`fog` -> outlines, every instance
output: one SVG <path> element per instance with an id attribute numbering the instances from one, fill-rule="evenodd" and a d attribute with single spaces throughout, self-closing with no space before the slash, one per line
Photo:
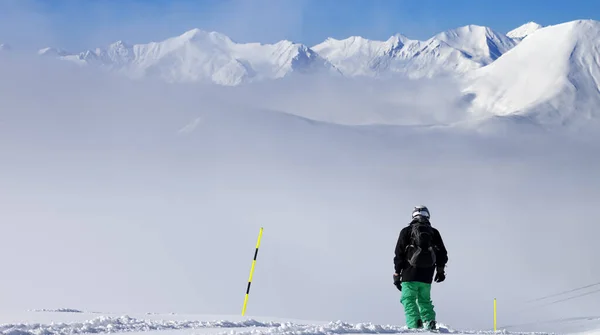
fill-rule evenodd
<path id="1" fill-rule="evenodd" d="M 427 204 L 449 252 L 446 282 L 433 284 L 432 294 L 439 321 L 455 328 L 488 329 L 492 326 L 492 300 L 498 298 L 499 327 L 594 314 L 599 308 L 598 297 L 593 295 L 551 305 L 525 303 L 531 299 L 597 282 L 600 276 L 595 257 L 600 180 L 597 141 L 588 143 L 558 134 L 509 132 L 505 135 L 488 135 L 457 128 L 406 127 L 467 117 L 453 104 L 459 98 L 452 85 L 396 81 L 389 85 L 359 80 L 343 85 L 335 81 L 298 79 L 233 88 L 134 81 L 60 63 L 16 57 L 0 61 L 0 237 L 0 265 L 0 311 L 64 307 L 107 312 L 156 312 L 240 314 L 259 227 L 265 228 L 248 306 L 248 315 L 317 320 L 367 321 L 399 324 L 405 322 L 399 293 L 392 284 L 393 252 L 399 231 L 408 223 L 413 205 Z M 534 329 L 551 331 L 552 323 Z M 372 125 L 383 120 L 389 125 Z"/>

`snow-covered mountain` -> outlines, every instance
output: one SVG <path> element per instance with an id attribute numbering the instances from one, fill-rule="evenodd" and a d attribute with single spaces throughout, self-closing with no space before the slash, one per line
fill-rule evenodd
<path id="1" fill-rule="evenodd" d="M 556 25 L 544 26 L 531 21 L 503 35 L 485 26 L 469 25 L 442 32 L 424 41 L 413 40 L 399 33 L 382 42 L 355 36 L 340 40 L 330 38 L 312 47 L 284 40 L 274 44 L 236 43 L 223 34 L 193 29 L 181 35 L 158 42 L 131 45 L 119 40 L 105 48 L 73 53 L 57 48 L 46 48 L 39 51 L 41 55 L 120 72 L 135 78 L 153 77 L 172 82 L 202 82 L 231 85 L 283 78 L 295 73 L 312 74 L 331 74 L 348 77 L 383 77 L 398 75 L 413 78 L 444 76 L 459 77 L 465 97 L 464 103 L 474 115 L 486 118 L 510 116 L 514 120 L 539 125 L 582 125 L 600 117 L 595 107 L 600 105 L 600 42 L 600 22 L 591 20 L 578 20 Z"/>
<path id="2" fill-rule="evenodd" d="M 509 37 L 511 38 L 511 39 L 519 41 L 530 35 L 536 31 L 542 28 L 543 26 L 535 22 L 529 22 L 519 27 L 512 30 L 505 35 Z"/>
<path id="3" fill-rule="evenodd" d="M 374 41 L 355 36 L 343 40 L 329 39 L 311 48 L 337 67 L 346 75 L 352 76 L 359 75 L 379 76 L 388 73 L 402 73 L 412 78 L 429 77 L 452 74 L 462 74 L 489 64 L 517 44 L 514 40 L 487 27 L 473 25 L 469 25 L 440 33 L 425 41 L 411 40 L 400 34 L 392 36 L 386 41 Z"/>
<path id="4" fill-rule="evenodd" d="M 236 43 L 223 34 L 193 29 L 181 35 L 158 42 L 130 45 L 120 40 L 104 49 L 99 48 L 74 54 L 69 54 L 60 49 L 50 48 L 40 50 L 40 54 L 53 54 L 62 59 L 90 65 L 94 65 L 126 73 L 134 77 L 157 77 L 170 82 L 211 82 L 224 85 L 237 85 L 242 83 L 270 79 L 282 78 L 294 72 L 307 73 L 321 72 L 326 73 L 338 73 L 334 66 L 304 45 L 285 40 L 274 44 L 246 43 Z"/>
<path id="5" fill-rule="evenodd" d="M 464 92 L 472 97 L 472 111 L 485 116 L 493 115 L 502 116 L 517 116 L 524 117 L 536 123 L 548 126 L 556 125 L 583 126 L 591 121 L 600 119 L 600 59 L 600 22 L 591 20 L 579 20 L 542 28 L 521 41 L 518 45 L 491 64 L 474 72 L 470 81 Z"/>
<path id="6" fill-rule="evenodd" d="M 38 51 L 38 55 L 42 56 L 55 57 L 67 57 L 72 54 L 65 50 L 58 48 L 49 47 L 41 49 Z"/>
<path id="7" fill-rule="evenodd" d="M 372 75 L 378 70 L 378 64 L 377 60 L 387 55 L 391 55 L 397 50 L 403 47 L 410 40 L 401 34 L 397 34 L 384 41 L 371 40 L 358 36 L 354 36 L 341 40 L 329 38 L 323 42 L 312 47 L 312 49 L 328 60 L 347 76 L 368 75 Z"/>
<path id="8" fill-rule="evenodd" d="M 181 35 L 158 42 L 130 45 L 122 41 L 115 42 L 107 47 L 73 53 L 57 48 L 45 48 L 38 51 L 40 55 L 51 56 L 85 65 L 93 65 L 125 73 L 135 78 L 148 77 L 157 77 L 170 82 L 209 82 L 225 85 L 233 85 L 285 77 L 291 73 L 330 74 L 349 76 L 385 76 L 389 74 L 400 74 L 415 78 L 462 74 L 489 64 L 516 45 L 518 41 L 486 27 L 474 25 L 468 25 L 440 33 L 424 41 L 412 40 L 401 34 L 395 34 L 385 41 L 370 40 L 359 36 L 355 36 L 340 40 L 330 38 L 312 47 L 284 40 L 274 44 L 248 43 L 236 43 L 223 34 L 193 29 Z"/>

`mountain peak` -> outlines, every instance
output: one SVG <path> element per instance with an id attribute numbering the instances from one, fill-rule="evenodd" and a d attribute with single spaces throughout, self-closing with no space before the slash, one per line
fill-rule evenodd
<path id="1" fill-rule="evenodd" d="M 203 40 L 209 40 L 215 42 L 227 42 L 232 43 L 229 37 L 221 33 L 214 31 L 207 31 L 196 28 L 190 30 L 185 32 L 177 37 L 175 39 L 188 41 Z"/>
<path id="2" fill-rule="evenodd" d="M 512 30 L 505 35 L 507 36 L 514 39 L 523 39 L 529 35 L 542 28 L 544 27 L 536 22 L 530 21 Z"/>
<path id="3" fill-rule="evenodd" d="M 127 49 L 131 47 L 129 44 L 121 40 L 118 40 L 110 45 L 109 48 L 114 49 Z"/>
<path id="4" fill-rule="evenodd" d="M 69 54 L 69 52 L 59 48 L 50 47 L 46 47 L 39 50 L 38 51 L 38 55 L 45 56 L 52 56 L 56 57 L 65 56 Z"/>
<path id="5" fill-rule="evenodd" d="M 467 54 L 480 64 L 486 65 L 492 62 L 516 45 L 515 41 L 508 37 L 495 31 L 489 27 L 477 25 L 468 25 L 445 31 L 434 36 L 433 39 L 441 40 L 450 46 Z"/>
<path id="6" fill-rule="evenodd" d="M 472 83 L 464 92 L 473 96 L 473 111 L 503 116 L 512 115 L 526 116 L 544 125 L 583 125 L 591 119 L 600 120 L 600 113 L 596 110 L 600 102 L 600 66 L 597 60 L 600 56 L 600 22 L 591 20 L 578 20 L 542 28 L 523 40 L 510 52 L 488 66 L 475 71 Z"/>

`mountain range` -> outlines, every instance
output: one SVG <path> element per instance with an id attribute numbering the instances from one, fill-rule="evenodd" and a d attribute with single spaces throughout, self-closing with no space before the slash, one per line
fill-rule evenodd
<path id="1" fill-rule="evenodd" d="M 448 77 L 456 79 L 463 94 L 461 99 L 471 113 L 484 119 L 491 117 L 510 117 L 519 122 L 557 126 L 583 126 L 600 116 L 596 108 L 600 103 L 600 22 L 592 20 L 577 20 L 549 26 L 529 22 L 505 34 L 484 26 L 468 25 L 439 33 L 426 40 L 413 40 L 401 34 L 396 34 L 384 41 L 370 40 L 356 35 L 342 40 L 330 38 L 312 47 L 286 40 L 273 44 L 251 43 L 236 43 L 223 34 L 194 29 L 163 41 L 132 45 L 122 41 L 115 42 L 107 47 L 75 53 L 52 47 L 39 50 L 39 55 L 122 73 L 134 78 L 157 78 L 170 82 L 200 82 L 231 86 L 277 79 L 300 74 L 379 78 L 399 76 L 415 79 Z M 11 50 L 6 44 L 0 49 Z"/>
<path id="2" fill-rule="evenodd" d="M 286 40 L 273 44 L 251 43 L 236 43 L 224 34 L 193 29 L 182 34 L 162 41 L 143 44 L 130 44 L 123 41 L 117 41 L 107 47 L 73 53 L 56 47 L 47 47 L 38 51 L 39 55 L 53 57 L 83 65 L 95 66 L 124 73 L 134 78 L 157 77 L 170 82 L 207 82 L 230 86 L 270 79 L 275 79 L 298 73 L 307 74 L 324 73 L 348 77 L 360 76 L 379 77 L 395 74 L 401 74 L 413 78 L 433 77 L 441 75 L 460 75 L 487 65 L 518 44 L 523 38 L 541 28 L 539 24 L 530 22 L 504 35 L 484 26 L 470 25 L 442 32 L 424 41 L 410 39 L 402 34 L 393 35 L 386 41 L 370 40 L 356 35 L 340 40 L 330 38 L 312 47 Z"/>

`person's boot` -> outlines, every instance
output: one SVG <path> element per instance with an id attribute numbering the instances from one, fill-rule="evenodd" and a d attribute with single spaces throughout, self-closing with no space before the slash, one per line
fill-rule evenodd
<path id="1" fill-rule="evenodd" d="M 417 329 L 422 329 L 423 327 L 423 321 L 419 319 L 417 322 Z"/>
<path id="2" fill-rule="evenodd" d="M 437 330 L 436 321 L 432 320 L 433 321 L 429 321 L 427 327 L 428 330 Z"/>

